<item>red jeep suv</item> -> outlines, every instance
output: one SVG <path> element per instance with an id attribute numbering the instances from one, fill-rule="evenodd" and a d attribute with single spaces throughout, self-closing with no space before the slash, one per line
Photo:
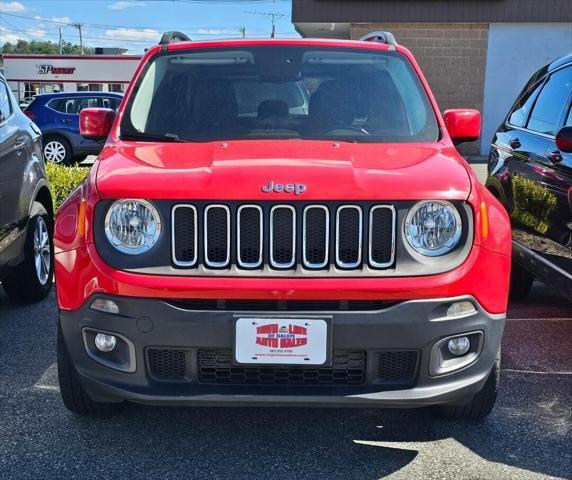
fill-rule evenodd
<path id="1" fill-rule="evenodd" d="M 411 407 L 435 405 L 447 417 L 477 419 L 489 414 L 494 404 L 499 376 L 499 351 L 505 318 L 510 269 L 510 224 L 504 208 L 483 188 L 454 145 L 479 137 L 481 116 L 474 110 L 448 110 L 442 116 L 415 59 L 386 32 L 376 32 L 359 41 L 332 41 L 316 39 L 191 42 L 185 35 L 171 31 L 146 54 L 118 111 L 85 108 L 80 117 L 83 136 L 107 142 L 85 181 L 60 208 L 55 228 L 55 260 L 59 308 L 58 369 L 64 405 L 76 413 L 96 413 L 112 410 L 124 401 L 157 404 L 341 405 Z"/>

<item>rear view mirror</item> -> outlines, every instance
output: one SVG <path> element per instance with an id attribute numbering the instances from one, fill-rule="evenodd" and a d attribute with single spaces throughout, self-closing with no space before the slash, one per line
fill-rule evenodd
<path id="1" fill-rule="evenodd" d="M 114 110 L 106 108 L 85 108 L 80 113 L 80 133 L 82 137 L 97 141 L 105 140 L 110 133 L 116 114 Z"/>
<path id="2" fill-rule="evenodd" d="M 560 152 L 568 153 L 572 153 L 572 126 L 563 127 L 557 134 L 556 139 L 556 146 Z"/>
<path id="3" fill-rule="evenodd" d="M 448 132 L 454 144 L 457 145 L 466 142 L 476 141 L 480 136 L 481 130 L 481 115 L 479 111 L 471 109 L 451 109 L 444 112 L 444 121 Z"/>

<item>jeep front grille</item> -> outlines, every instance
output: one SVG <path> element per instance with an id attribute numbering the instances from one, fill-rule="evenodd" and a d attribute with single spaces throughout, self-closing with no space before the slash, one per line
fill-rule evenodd
<path id="1" fill-rule="evenodd" d="M 184 269 L 197 268 L 210 270 L 231 269 L 245 270 L 268 269 L 278 271 L 300 270 L 309 272 L 330 270 L 347 271 L 358 270 L 366 266 L 371 269 L 384 269 L 393 267 L 395 258 L 396 212 L 393 206 L 376 204 L 368 206 L 355 205 L 301 204 L 270 204 L 263 202 L 259 204 L 247 203 L 240 205 L 207 204 L 176 204 L 172 210 L 172 259 L 175 267 Z"/>

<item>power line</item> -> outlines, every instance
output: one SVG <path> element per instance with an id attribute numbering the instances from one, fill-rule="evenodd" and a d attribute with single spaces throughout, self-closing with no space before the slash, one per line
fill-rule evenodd
<path id="1" fill-rule="evenodd" d="M 129 39 L 95 36 L 83 35 L 83 39 L 93 40 L 97 40 L 109 42 L 126 43 L 140 43 L 148 45 L 152 45 L 158 41 L 154 40 Z M 28 34 L 29 37 L 28 30 L 20 29 L 10 29 L 6 28 L 2 31 Z M 248 37 L 252 38 L 268 36 L 267 34 L 261 33 L 248 34 Z M 59 38 L 58 33 L 47 33 L 43 36 L 46 37 Z M 241 38 L 243 34 L 239 33 L 234 34 L 229 34 L 229 38 Z M 294 32 L 278 32 L 277 35 L 298 35 Z M 206 35 L 213 35 L 211 34 L 203 34 Z"/>
<path id="2" fill-rule="evenodd" d="M 152 29 L 156 30 L 160 28 L 156 26 L 132 26 L 122 25 L 100 24 L 83 23 L 83 27 L 106 29 Z M 67 26 L 73 26 L 73 22 L 67 22 L 52 20 L 44 18 L 39 18 L 9 13 L 2 13 L 3 16 L 6 15 L 13 17 L 30 20 L 35 22 L 46 23 L 50 23 Z M 202 28 L 208 29 L 209 28 L 222 28 L 220 27 L 175 27 L 171 26 L 163 27 L 164 30 L 171 30 L 175 28 L 181 30 L 190 30 Z M 234 26 L 224 26 L 229 29 L 235 28 L 238 29 L 240 25 Z"/>
<path id="3" fill-rule="evenodd" d="M 287 15 L 282 13 L 276 12 L 254 12 L 250 11 L 248 12 L 244 12 L 255 15 L 267 16 L 271 18 L 271 38 L 275 38 L 276 32 L 276 19 L 283 17 L 286 17 Z"/>

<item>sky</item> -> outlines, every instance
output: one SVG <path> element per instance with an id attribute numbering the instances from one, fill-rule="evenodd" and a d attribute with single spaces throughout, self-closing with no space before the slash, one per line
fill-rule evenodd
<path id="1" fill-rule="evenodd" d="M 0 0 L 0 45 L 20 39 L 31 40 L 50 40 L 57 43 L 60 27 L 65 41 L 79 44 L 78 29 L 69 24 L 83 23 L 82 32 L 85 46 L 118 47 L 128 48 L 130 53 L 141 53 L 159 40 L 162 33 L 171 30 L 180 30 L 196 40 L 220 38 L 241 37 L 240 27 L 245 27 L 247 37 L 258 38 L 271 36 L 271 17 L 267 14 L 274 12 L 280 14 L 276 18 L 277 37 L 298 37 L 291 22 L 291 0 L 17 0 Z"/>

